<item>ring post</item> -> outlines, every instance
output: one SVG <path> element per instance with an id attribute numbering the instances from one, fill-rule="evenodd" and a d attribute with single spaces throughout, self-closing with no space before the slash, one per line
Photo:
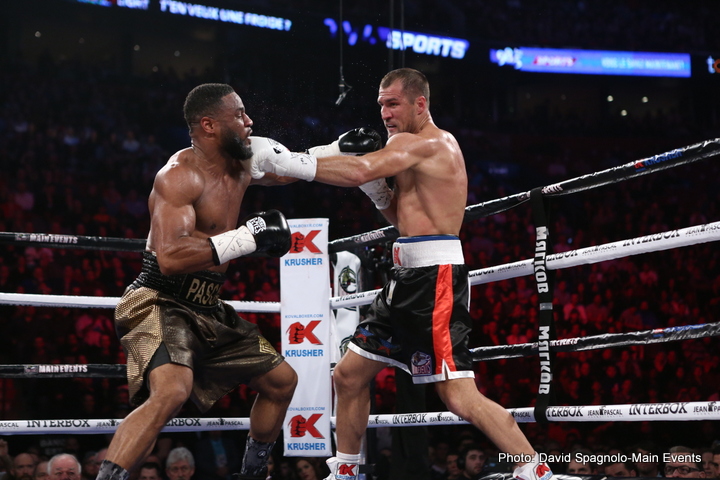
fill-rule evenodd
<path id="1" fill-rule="evenodd" d="M 280 261 L 282 354 L 298 374 L 298 385 L 287 412 L 283 428 L 285 456 L 331 456 L 331 415 L 330 338 L 330 307 L 327 299 L 330 289 L 328 245 L 328 219 L 295 219 L 288 221 L 292 234 L 292 244 L 290 250 Z"/>

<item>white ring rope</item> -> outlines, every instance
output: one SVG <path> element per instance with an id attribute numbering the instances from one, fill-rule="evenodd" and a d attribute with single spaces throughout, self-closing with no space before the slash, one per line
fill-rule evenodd
<path id="1" fill-rule="evenodd" d="M 640 237 L 548 255 L 547 260 L 547 268 L 553 270 L 586 264 L 596 263 L 634 255 L 665 250 L 720 240 L 720 221 L 706 224 L 688 227 Z M 502 265 L 475 270 L 469 273 L 472 286 L 534 274 L 533 258 Z M 331 297 L 330 302 L 333 309 L 346 308 L 369 304 L 381 290 L 377 289 L 344 296 Z"/>
<path id="2" fill-rule="evenodd" d="M 613 405 L 567 406 L 558 406 L 548 407 L 546 411 L 547 419 L 551 421 L 576 422 L 641 421 L 683 421 L 720 420 L 720 405 L 716 402 L 672 402 L 670 403 L 648 403 Z M 123 420 L 120 419 L 55 419 L 51 420 L 14 420 L 0 421 L 0 431 L 3 435 L 44 434 L 98 434 L 114 432 Z M 469 424 L 466 420 L 449 412 L 428 412 L 420 413 L 369 415 L 368 428 L 390 427 L 431 426 Z M 167 423 L 162 432 L 182 432 L 224 430 L 250 430 L 250 418 L 219 418 L 176 418 Z M 532 407 L 507 409 L 519 423 L 532 423 L 536 421 Z M 336 427 L 336 417 L 331 417 L 331 427 Z"/>
<path id="3" fill-rule="evenodd" d="M 60 295 L 25 294 L 9 293 L 0 292 L 0 304 L 51 307 L 92 308 L 114 308 L 121 297 L 72 296 Z M 280 313 L 280 302 L 224 301 L 240 312 L 263 313 Z"/>
<path id="4" fill-rule="evenodd" d="M 547 268 L 553 270 L 586 264 L 590 264 L 630 256 L 720 240 L 720 221 L 706 224 L 693 226 L 580 249 L 549 255 L 547 259 Z M 42 306 L 51 307 L 100 308 L 114 308 L 120 297 L 98 297 L 4 293 L 0 292 L 0 304 Z M 533 259 L 527 259 L 511 263 L 472 271 L 469 275 L 472 286 L 534 274 Z M 346 308 L 369 304 L 381 290 L 377 289 L 349 295 L 330 298 L 331 309 Z M 280 302 L 252 302 L 226 301 L 239 312 L 247 312 L 276 313 L 280 312 Z"/>

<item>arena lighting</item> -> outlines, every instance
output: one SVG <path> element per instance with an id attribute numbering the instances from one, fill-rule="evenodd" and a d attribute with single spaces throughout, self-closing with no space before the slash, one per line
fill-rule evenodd
<path id="1" fill-rule="evenodd" d="M 706 60 L 708 67 L 708 72 L 711 74 L 720 73 L 720 59 L 713 58 L 712 56 L 708 56 L 707 60 Z"/>
<path id="2" fill-rule="evenodd" d="M 95 5 L 99 6 L 108 7 L 117 6 L 117 7 L 134 9 L 149 10 L 150 0 L 75 0 L 79 3 L 82 3 Z"/>
<path id="3" fill-rule="evenodd" d="M 192 16 L 193 17 L 224 22 L 285 31 L 290 31 L 293 21 L 283 18 L 263 15 L 250 12 L 245 12 L 232 10 L 192 3 L 173 0 L 160 0 L 160 11 L 172 14 Z"/>
<path id="4" fill-rule="evenodd" d="M 389 49 L 400 50 L 411 50 L 416 53 L 458 59 L 464 58 L 469 46 L 469 41 L 464 39 L 429 34 L 404 30 L 396 30 L 385 27 L 366 24 L 361 28 L 354 28 L 350 22 L 346 20 L 343 23 L 343 31 L 347 37 L 348 44 L 353 46 L 361 42 L 372 45 L 383 44 Z M 336 19 L 327 18 L 322 22 L 328 27 L 331 37 L 335 37 L 339 29 Z"/>
<path id="5" fill-rule="evenodd" d="M 490 49 L 490 61 L 501 66 L 511 66 L 518 70 L 530 72 L 639 76 L 683 77 L 691 77 L 690 54 L 668 53 L 559 49 L 531 48 L 520 47 L 516 48 L 507 47 L 503 49 Z"/>
<path id="6" fill-rule="evenodd" d="M 293 22 L 289 19 L 249 12 L 226 9 L 207 5 L 176 0 L 149 0 L 72 0 L 78 3 L 88 4 L 105 7 L 116 7 L 140 10 L 154 10 L 169 14 L 187 16 L 203 19 L 276 30 L 287 31 L 291 29 Z"/>

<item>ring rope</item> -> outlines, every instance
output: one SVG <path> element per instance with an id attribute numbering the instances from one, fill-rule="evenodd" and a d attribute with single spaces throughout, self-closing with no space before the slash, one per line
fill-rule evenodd
<path id="1" fill-rule="evenodd" d="M 713 323 L 663 328 L 632 332 L 607 334 L 555 340 L 550 342 L 550 349 L 559 352 L 572 352 L 629 346 L 661 343 L 716 336 L 720 336 L 720 322 Z M 127 367 L 123 364 L 112 365 L 104 364 L 9 364 L 0 366 L 0 378 L 125 378 Z M 474 362 L 534 356 L 538 351 L 538 342 L 518 344 L 476 347 L 470 350 Z"/>
<path id="2" fill-rule="evenodd" d="M 661 343 L 709 337 L 720 336 L 720 322 L 713 323 L 662 328 L 640 331 L 597 335 L 554 340 L 550 342 L 550 350 L 558 352 L 575 352 L 629 346 Z M 474 362 L 524 357 L 537 355 L 539 350 L 538 342 L 530 343 L 477 347 L 470 350 Z"/>
<path id="3" fill-rule="evenodd" d="M 634 255 L 659 251 L 720 240 L 720 221 L 694 226 L 578 249 L 547 256 L 547 268 L 553 270 L 586 264 L 596 263 Z M 118 301 L 118 297 L 69 296 L 57 295 L 23 294 L 0 292 L 0 304 L 87 308 L 114 308 Z M 469 273 L 470 281 L 472 286 L 533 274 L 533 258 L 496 266 L 475 270 Z M 330 298 L 330 305 L 332 309 L 346 308 L 369 304 L 382 289 L 376 289 L 358 293 Z M 280 302 L 250 302 L 228 301 L 238 312 L 280 312 Z"/>
<path id="4" fill-rule="evenodd" d="M 720 420 L 720 406 L 715 402 L 669 402 L 608 405 L 570 406 L 553 406 L 546 409 L 547 420 L 562 422 L 597 422 L 620 421 L 627 422 L 650 421 L 683 421 Z M 55 419 L 51 420 L 14 420 L 0 421 L 0 431 L 5 435 L 42 434 L 98 434 L 114 432 L 121 423 L 122 419 Z M 369 415 L 368 428 L 390 427 L 431 426 L 468 424 L 469 422 L 450 412 L 428 412 L 422 413 Z M 162 432 L 183 432 L 221 430 L 249 430 L 251 421 L 248 417 L 236 418 L 216 417 L 218 418 L 176 418 L 167 423 Z M 532 407 L 507 408 L 518 423 L 536 423 Z M 331 417 L 331 427 L 336 428 L 336 417 Z"/>
<path id="5" fill-rule="evenodd" d="M 39 378 L 119 378 L 126 379 L 126 364 L 6 364 L 0 366 L 0 378 L 30 378 L 34 379 Z"/>
<path id="6" fill-rule="evenodd" d="M 8 293 L 0 292 L 0 304 L 48 307 L 91 308 L 115 308 L 121 297 L 78 296 L 58 295 L 28 294 Z M 280 313 L 280 302 L 233 301 L 223 301 L 239 312 L 266 313 Z"/>
<path id="7" fill-rule="evenodd" d="M 547 256 L 547 269 L 554 270 L 616 259 L 623 257 L 665 250 L 720 240 L 720 221 L 706 224 L 693 226 L 589 247 L 553 254 Z M 506 264 L 474 270 L 469 273 L 470 281 L 472 286 L 534 274 L 533 258 Z M 376 289 L 343 296 L 331 297 L 330 302 L 333 309 L 345 308 L 369 304 L 382 289 Z"/>

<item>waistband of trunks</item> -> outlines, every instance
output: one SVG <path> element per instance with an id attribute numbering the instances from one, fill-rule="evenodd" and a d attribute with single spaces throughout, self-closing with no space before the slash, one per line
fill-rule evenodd
<path id="1" fill-rule="evenodd" d="M 205 270 L 189 274 L 165 275 L 161 273 L 155 254 L 145 251 L 143 255 L 142 271 L 131 286 L 138 287 L 147 287 L 172 296 L 176 300 L 194 310 L 204 313 L 212 312 L 218 307 L 220 289 L 225 279 L 225 274 Z"/>
<path id="2" fill-rule="evenodd" d="M 460 240 L 457 236 L 451 235 L 429 235 L 425 236 L 403 237 L 397 239 L 393 245 L 393 259 L 395 266 L 414 268 L 434 265 L 453 264 L 464 264 L 464 257 Z"/>

